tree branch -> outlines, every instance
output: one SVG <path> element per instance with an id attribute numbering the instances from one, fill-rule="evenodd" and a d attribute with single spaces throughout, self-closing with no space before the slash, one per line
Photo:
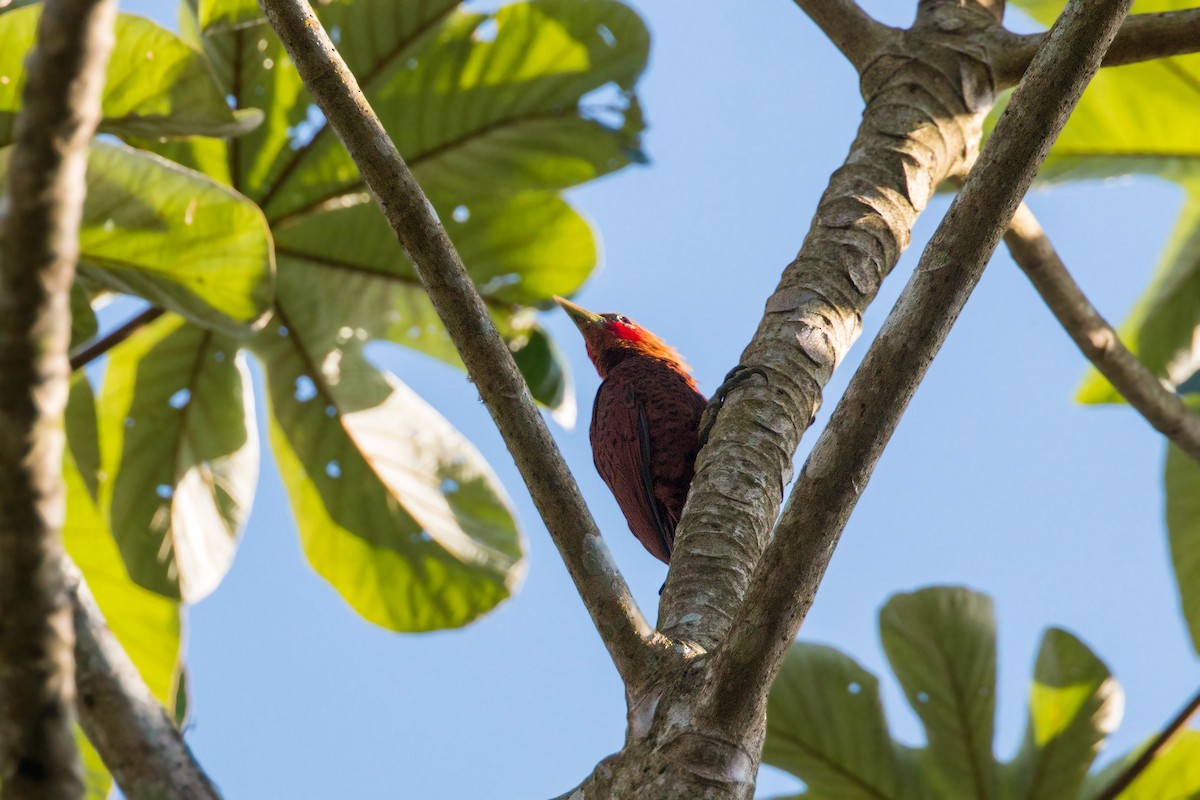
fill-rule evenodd
<path id="1" fill-rule="evenodd" d="M 992 105 L 991 68 L 980 49 L 949 44 L 943 28 L 974 38 L 999 24 L 999 4 L 990 0 L 921 3 L 915 28 L 889 41 L 861 75 L 860 85 L 867 107 L 845 163 L 832 174 L 799 253 L 785 269 L 753 337 L 740 358 L 741 364 L 766 374 L 767 380 L 750 380 L 729 395 L 696 462 L 696 472 L 679 526 L 666 585 L 659 608 L 659 630 L 674 640 L 689 640 L 708 650 L 723 638 L 744 595 L 779 511 L 784 486 L 791 480 L 793 454 L 820 407 L 823 388 L 861 330 L 861 318 L 910 240 L 912 226 L 937 186 L 950 176 L 963 175 L 978 153 L 984 116 Z"/>
<path id="2" fill-rule="evenodd" d="M 1073 279 L 1029 208 L 1022 202 L 1003 237 L 1013 258 L 1029 278 L 1049 308 L 1084 354 L 1134 408 L 1155 428 L 1195 459 L 1200 462 L 1200 417 L 1191 411 L 1178 395 L 1168 389 L 1123 345 L 1117 333 L 1091 304 Z"/>
<path id="3" fill-rule="evenodd" d="M 860 73 L 864 70 L 872 56 L 878 52 L 887 39 L 898 35 L 897 31 L 873 19 L 853 0 L 793 0 L 803 10 Z"/>
<path id="4" fill-rule="evenodd" d="M 1200 710 L 1200 693 L 1197 693 L 1139 755 L 1136 759 L 1120 772 L 1113 781 L 1092 798 L 1092 800 L 1114 800 L 1139 777 L 1168 746 L 1179 733 Z"/>
<path id="5" fill-rule="evenodd" d="M 437 216 L 344 63 L 305 0 L 259 0 L 262 7 L 295 64 L 301 78 L 346 147 L 415 268 L 509 450 L 599 632 L 627 686 L 634 686 L 645 676 L 655 652 L 668 652 L 663 639 L 655 634 L 643 616 L 602 539 L 594 521 L 510 354 Z"/>
<path id="6" fill-rule="evenodd" d="M 63 443 L 62 418 L 68 391 L 69 291 L 74 275 L 85 182 L 87 144 L 100 118 L 100 97 L 113 38 L 116 0 L 48 0 L 40 17 L 36 47 L 28 60 L 28 74 L 9 164 L 8 209 L 0 251 L 0 678 L 0 792 L 4 798 L 79 798 L 84 793 L 73 729 L 74 697 L 71 615 L 60 565 L 63 500 L 61 465 Z"/>
<path id="7" fill-rule="evenodd" d="M 72 372 L 77 370 L 106 354 L 109 350 L 121 343 L 146 325 L 162 316 L 165 310 L 154 306 L 150 306 L 107 334 L 92 341 L 82 346 L 70 355 L 69 365 Z"/>
<path id="8" fill-rule="evenodd" d="M 1102 66 L 1111 67 L 1200 52 L 1200 8 L 1175 11 L 1133 15 L 1126 20 L 1105 57 Z M 1047 35 L 1043 33 L 1021 35 L 1005 31 L 997 33 L 989 48 L 996 70 L 997 80 L 1002 88 L 1011 87 L 1018 82 Z"/>
<path id="9" fill-rule="evenodd" d="M 765 552 L 750 589 L 726 639 L 713 658 L 710 681 L 714 691 L 700 713 L 707 720 L 723 720 L 727 730 L 748 729 L 761 714 L 767 691 L 810 605 L 848 517 L 908 403 L 977 282 L 1024 193 L 1093 74 L 1132 0 L 1072 0 L 1050 33 L 968 177 L 922 255 L 914 273 L 814 447 Z"/>
<path id="10" fill-rule="evenodd" d="M 75 632 L 76 686 L 80 721 L 88 737 L 126 797 L 166 800 L 219 800 L 220 795 L 194 758 L 181 733 L 146 686 L 133 663 L 110 630 L 77 568 L 68 562 L 65 568 L 69 575 Z"/>

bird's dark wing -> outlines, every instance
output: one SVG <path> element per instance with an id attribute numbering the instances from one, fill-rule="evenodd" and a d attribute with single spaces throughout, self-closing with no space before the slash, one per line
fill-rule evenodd
<path id="1" fill-rule="evenodd" d="M 651 465 L 652 461 L 651 437 L 646 410 L 633 385 L 628 381 L 610 378 L 602 383 L 594 405 L 591 429 L 591 441 L 595 463 L 598 471 L 614 495 L 634 534 L 650 553 L 665 563 L 669 561 L 673 539 L 673 530 L 665 510 L 656 495 Z"/>

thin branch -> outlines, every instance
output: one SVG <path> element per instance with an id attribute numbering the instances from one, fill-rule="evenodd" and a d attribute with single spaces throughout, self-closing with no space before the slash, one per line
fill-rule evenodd
<path id="1" fill-rule="evenodd" d="M 1139 777 L 1170 744 L 1189 722 L 1200 710 L 1200 693 L 1197 693 L 1180 711 L 1155 738 L 1138 757 L 1120 772 L 1111 783 L 1094 796 L 1091 800 L 1114 800 Z"/>
<path id="2" fill-rule="evenodd" d="M 76 688 L 80 721 L 88 737 L 126 797 L 168 800 L 219 800 L 220 794 L 196 761 L 178 729 L 144 683 L 137 669 L 107 625 L 82 577 L 73 565 L 67 564 L 75 630 Z"/>
<path id="3" fill-rule="evenodd" d="M 1118 335 L 1090 302 L 1073 279 L 1029 208 L 1022 202 L 1003 237 L 1013 258 L 1029 278 L 1047 305 L 1084 354 L 1134 408 L 1155 428 L 1195 459 L 1200 462 L 1200 416 L 1192 412 L 1179 396 L 1165 387 L 1120 340 Z"/>
<path id="4" fill-rule="evenodd" d="M 74 276 L 83 199 L 88 142 L 100 119 L 100 97 L 113 38 L 117 0 L 47 0 L 39 20 L 36 47 L 27 60 L 27 77 L 10 160 L 7 215 L 0 244 L 0 688 L 0 795 L 4 798 L 79 798 L 84 793 L 74 732 L 73 638 L 71 614 L 61 569 L 63 501 L 61 465 L 63 443 L 62 418 L 68 391 L 69 291 Z"/>
<path id="5" fill-rule="evenodd" d="M 640 611 L 609 552 L 569 470 L 547 428 L 510 353 L 431 205 L 361 92 L 356 81 L 305 0 L 259 0 L 311 94 L 343 142 L 412 262 L 509 450 L 599 632 L 627 686 L 634 686 L 647 674 L 654 654 L 666 650 Z"/>
<path id="6" fill-rule="evenodd" d="M 82 346 L 70 354 L 69 362 L 72 373 L 77 370 L 106 354 L 109 350 L 121 343 L 146 325 L 162 316 L 165 311 L 161 308 L 150 306 L 107 334 L 92 341 Z"/>
<path id="7" fill-rule="evenodd" d="M 924 375 L 973 290 L 1025 191 L 1093 74 L 1132 0 L 1072 0 L 1054 27 L 965 182 L 922 255 L 914 273 L 853 378 L 808 459 L 728 635 L 714 657 L 710 679 L 714 691 L 702 712 L 706 720 L 723 720 L 735 730 L 752 727 L 788 646 L 797 634 L 844 527 L 885 446 Z"/>
<path id="8" fill-rule="evenodd" d="M 1200 52 L 1200 8 L 1129 16 L 1105 56 L 1102 66 L 1111 67 Z M 1047 35 L 1043 33 L 1021 35 L 1003 31 L 998 33 L 989 48 L 996 72 L 997 80 L 1002 88 L 1011 87 L 1017 83 Z"/>
<path id="9" fill-rule="evenodd" d="M 853 0 L 793 0 L 804 11 L 860 73 L 865 69 L 871 58 L 890 37 L 899 35 L 897 31 L 873 19 Z"/>

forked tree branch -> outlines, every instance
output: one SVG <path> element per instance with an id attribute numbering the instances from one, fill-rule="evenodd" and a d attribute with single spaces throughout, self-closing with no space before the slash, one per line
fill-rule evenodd
<path id="1" fill-rule="evenodd" d="M 81 726 L 126 797 L 165 800 L 219 800 L 220 795 L 194 758 L 181 733 L 147 687 L 123 648 L 112 633 L 77 569 L 69 563 L 66 568 L 71 580 L 69 590 L 74 616 L 77 701 Z"/>
<path id="2" fill-rule="evenodd" d="M 880 49 L 889 36 L 898 36 L 899 32 L 873 19 L 853 0 L 793 0 L 804 11 L 861 74 L 871 57 Z"/>
<path id="3" fill-rule="evenodd" d="M 304 83 L 345 146 L 408 255 L 507 446 L 599 632 L 627 686 L 634 686 L 645 676 L 654 654 L 668 652 L 662 637 L 657 636 L 640 611 L 609 552 L 569 470 L 547 428 L 514 361 L 437 216 L 306 0 L 260 0 L 260 5 L 288 51 Z"/>
<path id="4" fill-rule="evenodd" d="M 100 119 L 100 97 L 113 38 L 117 0 L 47 0 L 39 20 L 36 47 L 28 59 L 27 78 L 9 162 L 8 209 L 0 246 L 0 687 L 0 793 L 5 799 L 38 798 L 53 800 L 82 797 L 83 787 L 73 727 L 75 715 L 72 617 L 61 567 L 64 494 L 61 473 L 63 443 L 62 417 L 68 392 L 69 291 L 74 276 L 85 187 L 87 145 Z"/>
<path id="5" fill-rule="evenodd" d="M 1094 800 L 1116 800 L 1153 762 L 1171 743 L 1174 739 L 1200 710 L 1200 693 L 1197 693 L 1164 728 L 1146 748 L 1106 786 L 1091 799 Z"/>
<path id="6" fill-rule="evenodd" d="M 735 731 L 753 726 L 788 646 L 797 634 L 842 531 L 883 450 L 916 389 L 978 281 L 1014 211 L 1101 60 L 1133 0 L 1072 0 L 1059 18 L 920 259 L 914 273 L 850 383 L 804 467 L 728 635 L 714 656 L 711 679 L 713 691 L 701 714 L 706 720 L 732 721 Z"/>
<path id="7" fill-rule="evenodd" d="M 860 86 L 866 103 L 862 120 L 844 163 L 833 172 L 797 256 L 785 268 L 740 363 L 766 375 L 766 380 L 748 380 L 729 395 L 695 464 L 696 471 L 679 525 L 667 581 L 659 607 L 659 630 L 673 640 L 689 640 L 709 650 L 723 639 L 747 590 L 778 513 L 798 443 L 820 408 L 823 389 L 861 330 L 862 317 L 909 242 L 913 225 L 937 186 L 950 177 L 964 174 L 977 155 L 984 117 L 994 102 L 990 68 L 981 49 L 959 46 L 957 35 L 977 39 L 999 24 L 1003 4 L 997 0 L 921 0 L 914 28 L 889 39 L 861 74 Z"/>
<path id="8" fill-rule="evenodd" d="M 1012 258 L 1025 273 L 1057 319 L 1086 356 L 1128 402 L 1156 429 L 1196 460 L 1200 462 L 1200 416 L 1192 412 L 1179 396 L 1165 387 L 1121 341 L 1117 333 L 1090 302 L 1073 279 L 1030 209 L 1023 202 L 1018 208 L 1004 237 Z"/>
<path id="9" fill-rule="evenodd" d="M 1200 52 L 1200 8 L 1175 11 L 1133 15 L 1126 20 L 1105 57 L 1102 66 L 1111 67 Z M 991 51 L 998 82 L 1003 87 L 1013 86 L 1019 81 L 1047 34 L 1015 34 L 1004 30 L 993 42 Z"/>

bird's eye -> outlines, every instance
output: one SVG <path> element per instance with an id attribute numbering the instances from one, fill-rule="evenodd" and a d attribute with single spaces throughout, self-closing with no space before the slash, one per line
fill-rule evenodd
<path id="1" fill-rule="evenodd" d="M 630 324 L 630 320 L 622 315 L 618 315 L 615 317 L 615 321 L 622 324 Z"/>

